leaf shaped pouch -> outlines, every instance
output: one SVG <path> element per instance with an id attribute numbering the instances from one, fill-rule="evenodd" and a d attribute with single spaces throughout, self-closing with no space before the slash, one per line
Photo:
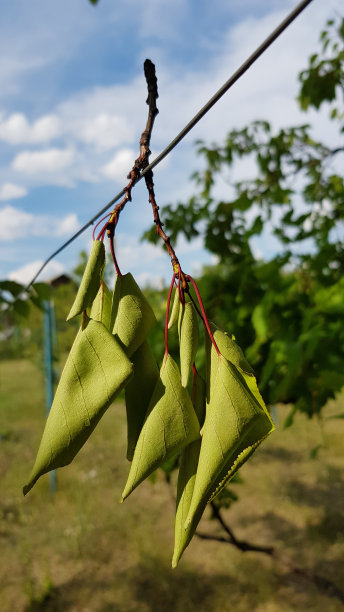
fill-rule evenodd
<path id="1" fill-rule="evenodd" d="M 196 526 L 193 529 L 193 524 L 186 529 L 184 527 L 188 514 L 192 498 L 201 444 L 201 439 L 197 439 L 186 447 L 182 452 L 179 470 L 177 488 L 176 512 L 175 523 L 175 542 L 172 563 L 172 567 L 175 568 L 183 552 L 190 542 L 194 533 Z M 196 371 L 193 378 L 192 396 L 192 402 L 200 424 L 202 426 L 204 418 L 206 397 L 205 383 Z"/>
<path id="2" fill-rule="evenodd" d="M 243 352 L 239 345 L 226 333 L 218 329 L 212 325 L 212 329 L 214 338 L 217 345 L 222 355 L 226 357 L 226 359 L 236 366 L 239 370 L 248 374 L 253 375 L 253 369 L 247 361 Z"/>
<path id="3" fill-rule="evenodd" d="M 90 319 L 101 322 L 110 331 L 111 310 L 112 304 L 112 294 L 108 288 L 104 281 L 101 281 L 100 287 L 96 296 L 92 303 L 91 307 L 89 308 L 87 313 Z"/>
<path id="4" fill-rule="evenodd" d="M 178 319 L 179 314 L 180 304 L 179 292 L 178 288 L 175 288 L 174 297 L 171 313 L 168 324 L 168 329 L 170 329 Z"/>
<path id="5" fill-rule="evenodd" d="M 222 356 L 216 356 L 216 372 L 211 375 L 210 394 L 210 399 L 207 407 L 206 416 L 202 432 L 202 443 L 192 500 L 185 526 L 187 527 L 192 523 L 197 524 L 207 503 L 215 497 L 268 434 L 274 429 L 271 419 L 249 390 L 243 378 L 236 368 Z"/>
<path id="6" fill-rule="evenodd" d="M 122 501 L 147 477 L 165 461 L 174 454 L 178 453 L 187 445 L 199 437 L 199 423 L 188 392 L 181 384 L 179 369 L 169 353 L 164 359 L 160 372 L 160 376 L 155 387 L 149 406 L 146 418 L 137 443 L 127 482 L 122 495 Z"/>
<path id="7" fill-rule="evenodd" d="M 131 358 L 134 369 L 132 377 L 126 386 L 125 391 L 125 397 L 127 417 L 127 435 L 128 439 L 127 450 L 127 458 L 130 462 L 133 458 L 135 447 L 140 434 L 152 395 L 156 384 L 159 378 L 159 370 L 153 354 L 147 341 L 144 341 Z"/>
<path id="8" fill-rule="evenodd" d="M 94 240 L 87 264 L 75 299 L 67 318 L 67 321 L 84 311 L 92 302 L 96 296 L 102 280 L 105 264 L 105 248 L 102 241 Z"/>
<path id="9" fill-rule="evenodd" d="M 235 366 L 243 377 L 249 389 L 271 421 L 271 418 L 261 395 L 259 391 L 252 367 L 250 365 L 247 361 L 242 350 L 237 343 L 233 340 L 225 333 L 217 329 L 216 328 L 213 335 L 216 343 L 222 355 Z M 212 347 L 211 358 L 216 362 L 216 353 Z"/>
<path id="10" fill-rule="evenodd" d="M 179 334 L 180 352 L 181 381 L 183 386 L 186 387 L 188 383 L 189 375 L 194 361 L 198 346 L 199 333 L 197 315 L 194 306 L 191 301 L 181 305 L 179 313 L 178 330 Z"/>
<path id="11" fill-rule="evenodd" d="M 113 296 L 111 322 L 112 332 L 125 349 L 129 357 L 136 351 L 146 338 L 149 330 L 153 327 L 156 322 L 156 318 L 152 309 L 139 287 L 130 273 L 123 275 L 117 275 Z"/>
<path id="12" fill-rule="evenodd" d="M 53 469 L 69 464 L 86 441 L 112 401 L 124 386 L 132 373 L 132 365 L 117 341 L 106 329 L 103 324 L 86 318 L 83 328 L 79 330 L 66 362 L 45 427 L 34 466 L 27 485 L 23 489 L 24 495 L 29 491 L 41 475 Z"/>

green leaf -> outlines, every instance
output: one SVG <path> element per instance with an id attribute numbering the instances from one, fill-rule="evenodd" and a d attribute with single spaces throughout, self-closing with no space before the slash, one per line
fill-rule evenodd
<path id="1" fill-rule="evenodd" d="M 39 477 L 53 469 L 69 464 L 84 444 L 111 403 L 127 382 L 132 373 L 132 365 L 119 344 L 101 323 L 86 318 L 83 328 L 79 330 L 62 373 L 45 427 L 35 463 L 27 485 L 23 488 L 24 496 L 28 493 Z"/>
<path id="2" fill-rule="evenodd" d="M 179 313 L 178 328 L 180 348 L 180 356 L 181 378 L 182 386 L 187 387 L 189 376 L 194 362 L 198 346 L 199 334 L 197 315 L 194 306 L 192 302 L 188 302 L 181 305 Z"/>
<path id="3" fill-rule="evenodd" d="M 90 307 L 87 312 L 88 316 L 92 319 L 101 322 L 110 331 L 111 316 L 112 300 L 112 294 L 104 281 L 102 281 L 99 288 L 98 292 Z"/>
<path id="4" fill-rule="evenodd" d="M 170 329 L 178 319 L 180 305 L 179 292 L 178 288 L 175 288 L 174 297 L 174 299 L 171 313 L 168 324 L 168 329 Z"/>
<path id="5" fill-rule="evenodd" d="M 208 403 L 205 421 L 202 432 L 202 442 L 193 495 L 192 500 L 185 527 L 196 527 L 207 503 L 216 496 L 267 435 L 273 431 L 274 426 L 268 414 L 256 400 L 249 390 L 238 370 L 221 355 L 217 358 L 214 350 L 215 355 L 212 359 L 212 364 L 210 370 L 210 398 Z"/>
<path id="6" fill-rule="evenodd" d="M 192 525 L 186 529 L 184 527 L 191 503 L 200 451 L 201 445 L 201 440 L 196 440 L 185 448 L 182 452 L 178 477 L 175 524 L 175 542 L 172 563 L 172 568 L 176 567 L 182 554 L 192 539 L 194 532 Z M 205 414 L 206 392 L 206 387 L 205 383 L 196 371 L 193 378 L 192 394 L 192 400 L 194 408 L 200 424 L 202 426 Z"/>
<path id="7" fill-rule="evenodd" d="M 137 441 L 139 437 L 153 392 L 156 384 L 159 378 L 159 370 L 152 352 L 148 343 L 144 341 L 137 351 L 132 355 L 131 360 L 133 364 L 134 370 L 133 376 L 125 388 L 125 397 L 127 417 L 127 460 L 132 461 Z"/>
<path id="8" fill-rule="evenodd" d="M 117 276 L 114 289 L 112 307 L 111 322 L 112 332 L 125 349 L 129 357 L 136 351 L 146 338 L 149 331 L 156 323 L 156 319 L 153 310 L 130 273 L 119 276 Z"/>
<path id="9" fill-rule="evenodd" d="M 145 422 L 142 428 L 135 450 L 128 479 L 122 495 L 122 501 L 146 478 L 165 461 L 199 437 L 199 423 L 188 392 L 181 384 L 179 369 L 171 356 L 167 355 L 164 359 L 160 372 L 160 376 L 153 393 L 148 410 Z"/>
<path id="10" fill-rule="evenodd" d="M 246 359 L 242 350 L 233 338 L 230 338 L 227 333 L 220 331 L 222 330 L 217 329 L 212 326 L 212 328 L 214 339 L 222 355 L 229 361 L 239 369 L 243 372 L 249 374 L 253 374 L 253 370 L 252 368 Z"/>
<path id="11" fill-rule="evenodd" d="M 27 300 L 16 299 L 12 304 L 12 305 L 14 312 L 21 316 L 25 318 L 29 316 L 30 310 L 30 306 Z"/>
<path id="12" fill-rule="evenodd" d="M 227 509 L 235 502 L 239 500 L 239 499 L 238 495 L 231 489 L 225 488 L 220 491 L 220 492 L 217 496 L 214 501 L 217 507 L 221 508 L 225 508 Z"/>
<path id="13" fill-rule="evenodd" d="M 266 340 L 269 334 L 269 325 L 266 310 L 264 303 L 259 303 L 254 309 L 252 313 L 252 323 L 258 338 L 262 343 Z"/>
<path id="14" fill-rule="evenodd" d="M 81 313 L 90 305 L 96 296 L 102 280 L 105 264 L 105 248 L 102 241 L 94 240 L 87 264 L 75 300 L 67 317 L 67 321 Z"/>
<path id="15" fill-rule="evenodd" d="M 24 286 L 14 281 L 8 280 L 4 280 L 0 281 L 0 291 L 8 292 L 12 294 L 14 298 L 15 297 L 16 297 L 25 290 Z"/>
<path id="16" fill-rule="evenodd" d="M 36 283 L 32 285 L 32 287 L 37 294 L 39 299 L 42 300 L 48 300 L 51 298 L 52 292 L 52 286 L 46 283 Z"/>

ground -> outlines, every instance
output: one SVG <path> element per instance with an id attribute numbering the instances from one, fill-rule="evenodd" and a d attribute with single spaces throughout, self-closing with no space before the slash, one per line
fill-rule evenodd
<path id="1" fill-rule="evenodd" d="M 50 494 L 48 476 L 42 477 L 25 499 L 21 491 L 30 471 L 44 424 L 44 387 L 42 374 L 32 362 L 20 360 L 0 362 L 0 471 L 1 485 L 0 508 L 0 560 L 1 612 L 43 611 L 94 612 L 191 612 L 196 611 L 275 612 L 288 611 L 336 612 L 344 608 L 337 598 L 291 570 L 290 566 L 262 554 L 252 552 L 244 553 L 229 545 L 194 538 L 177 569 L 172 570 L 174 500 L 162 474 L 158 473 L 155 483 L 146 481 L 122 504 L 118 503 L 130 467 L 125 458 L 126 435 L 124 405 L 119 401 L 111 407 L 72 465 L 57 471 L 57 494 Z M 344 420 L 327 418 L 321 431 L 319 423 L 299 416 L 291 428 L 284 430 L 281 425 L 287 410 L 281 406 L 278 410 L 280 425 L 241 470 L 244 483 L 234 487 L 241 499 L 223 514 L 237 537 L 262 545 L 272 545 L 294 564 L 326 578 L 342 589 L 344 571 L 344 529 L 342 509 L 344 486 L 344 457 L 342 451 Z M 200 526 L 201 532 L 221 535 L 218 523 L 204 518 Z M 340 398 L 326 409 L 327 417 L 343 410 L 344 399 Z M 325 444 L 314 459 L 310 459 L 310 451 L 319 444 Z"/>

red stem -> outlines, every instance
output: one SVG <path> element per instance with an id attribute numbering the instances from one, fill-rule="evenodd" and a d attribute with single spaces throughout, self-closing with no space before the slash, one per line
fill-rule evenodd
<path id="1" fill-rule="evenodd" d="M 195 291 L 198 301 L 203 317 L 203 321 L 210 338 L 213 345 L 219 357 L 221 354 L 213 336 L 206 314 L 200 294 L 196 283 L 194 280 L 191 276 L 185 276 L 186 280 L 191 282 Z"/>
<path id="2" fill-rule="evenodd" d="M 173 275 L 169 291 L 167 302 L 166 314 L 165 329 L 165 350 L 164 359 L 166 359 L 168 352 L 168 330 L 169 314 L 171 297 L 174 284 L 176 276 L 176 273 L 173 273 Z"/>
<path id="3" fill-rule="evenodd" d="M 93 240 L 95 240 L 95 232 L 97 228 L 100 224 L 101 223 L 108 217 L 112 214 L 111 212 L 109 213 L 102 218 L 95 226 L 93 232 Z"/>
<path id="4" fill-rule="evenodd" d="M 107 222 L 104 227 L 101 230 L 98 236 L 97 235 L 97 240 L 100 241 L 100 240 L 102 241 L 104 240 L 104 236 L 107 228 Z"/>
<path id="5" fill-rule="evenodd" d="M 114 246 L 114 236 L 112 230 L 109 237 L 110 247 L 111 253 L 114 264 L 116 269 L 117 275 L 122 276 L 121 272 L 118 265 L 115 253 Z"/>

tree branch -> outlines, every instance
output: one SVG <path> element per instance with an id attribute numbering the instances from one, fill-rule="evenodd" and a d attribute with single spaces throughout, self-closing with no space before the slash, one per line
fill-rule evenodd
<path id="1" fill-rule="evenodd" d="M 244 552 L 250 551 L 259 552 L 272 556 L 276 553 L 273 547 L 269 546 L 268 547 L 256 545 L 246 541 L 240 540 L 235 536 L 233 532 L 225 522 L 221 514 L 220 510 L 214 502 L 211 502 L 211 505 L 214 518 L 218 521 L 222 528 L 227 534 L 229 538 L 228 541 L 240 550 Z"/>
<path id="2" fill-rule="evenodd" d="M 145 74 L 148 90 L 148 96 L 146 102 L 149 107 L 149 113 L 146 128 L 141 137 L 140 146 L 143 167 L 146 167 L 149 163 L 150 150 L 149 149 L 150 139 L 155 117 L 159 112 L 156 105 L 156 101 L 158 97 L 157 79 L 155 72 L 155 66 L 150 60 L 146 60 L 144 66 Z M 152 207 L 154 220 L 157 232 L 164 242 L 171 259 L 172 266 L 175 273 L 178 274 L 180 270 L 179 262 L 174 250 L 170 243 L 170 239 L 163 230 L 163 226 L 159 214 L 159 207 L 157 204 L 154 189 L 153 172 L 149 171 L 145 176 L 145 181 L 149 196 L 149 201 Z"/>
<path id="3" fill-rule="evenodd" d="M 144 71 L 147 83 L 148 91 L 148 96 L 146 101 L 149 106 L 149 111 L 146 126 L 140 138 L 140 155 L 135 161 L 133 166 L 127 177 L 130 179 L 128 184 L 125 188 L 125 195 L 121 201 L 117 204 L 112 212 L 109 220 L 101 232 L 100 235 L 101 237 L 106 230 L 111 242 L 113 239 L 115 229 L 118 222 L 119 216 L 128 201 L 131 201 L 131 195 L 132 189 L 140 176 L 141 171 L 149 165 L 149 159 L 150 151 L 149 146 L 155 118 L 159 111 L 156 105 L 156 100 L 158 97 L 157 80 L 155 74 L 155 65 L 147 58 L 144 63 Z"/>

